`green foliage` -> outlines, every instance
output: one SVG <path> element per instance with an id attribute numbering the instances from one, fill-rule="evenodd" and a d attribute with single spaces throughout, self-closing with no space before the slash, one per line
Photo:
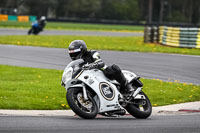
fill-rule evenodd
<path id="1" fill-rule="evenodd" d="M 44 36 L 30 36 L 24 35 L 22 36 L 0 36 L 0 44 L 12 44 L 30 46 L 54 47 L 57 48 L 67 48 L 69 44 L 71 41 L 79 39 L 80 40 L 84 40 L 87 44 L 88 48 L 92 49 L 107 50 L 127 51 L 148 52 L 172 53 L 184 54 L 199 55 L 200 55 L 200 49 L 183 48 L 169 47 L 157 44 L 147 44 L 143 43 L 143 37 L 114 37 L 94 36 Z"/>
<path id="2" fill-rule="evenodd" d="M 102 18 L 108 19 L 125 20 L 138 20 L 140 16 L 139 7 L 138 9 L 138 4 L 137 0 L 102 0 L 102 7 L 99 15 L 101 19 Z"/>
<path id="3" fill-rule="evenodd" d="M 73 20 L 77 20 L 81 21 L 86 19 L 89 20 L 101 21 L 110 20 L 114 20 L 117 24 L 117 20 L 140 21 L 147 21 L 148 17 L 149 9 L 149 0 L 42 0 L 44 1 L 38 0 L 1 0 L 0 7 L 5 10 L 11 15 L 12 15 L 14 7 L 18 9 L 18 14 L 39 16 L 47 16 L 48 18 L 61 19 L 65 19 L 67 18 Z M 187 23 L 198 24 L 200 19 L 200 12 L 199 8 L 200 2 L 199 0 L 152 0 L 153 10 L 153 21 L 158 22 L 164 22 Z M 162 19 L 159 17 L 163 16 Z"/>
<path id="4" fill-rule="evenodd" d="M 140 26 L 122 25 L 118 25 L 100 24 L 94 24 L 76 23 L 71 23 L 53 22 L 47 22 L 45 29 L 50 29 L 67 30 L 83 30 L 104 31 L 124 31 L 133 32 L 131 31 L 139 32 L 143 32 L 144 28 L 144 26 Z M 16 22 L 10 21 L 4 22 L 0 21 L 0 27 L 7 28 L 30 28 L 31 24 L 30 22 Z"/>
<path id="5" fill-rule="evenodd" d="M 39 109 L 37 110 L 43 109 L 47 110 L 66 109 L 70 109 L 65 98 L 66 93 L 65 88 L 61 87 L 60 83 L 61 83 L 62 70 L 54 70 L 33 68 L 19 67 L 3 65 L 0 65 L 0 109 Z M 144 87 L 143 91 L 147 94 L 151 101 L 153 106 L 158 106 L 162 105 L 175 104 L 185 102 L 200 101 L 200 86 L 183 83 L 164 82 L 160 80 L 141 79 L 144 83 Z"/>
<path id="6" fill-rule="evenodd" d="M 181 13 L 177 11 L 174 11 L 171 16 L 170 18 L 169 16 L 169 21 L 174 22 L 187 22 L 187 18 Z"/>
<path id="7" fill-rule="evenodd" d="M 45 1 L 37 0 L 24 0 L 20 3 L 15 3 L 15 1 L 7 0 L 7 2 L 3 0 L 2 7 L 11 7 L 18 8 L 19 12 L 22 14 L 27 14 L 34 15 L 39 17 L 44 15 L 49 17 L 60 18 L 76 18 L 83 19 L 87 18 L 98 19 L 111 19 L 118 20 L 116 19 L 123 20 L 138 20 L 140 16 L 140 11 L 138 7 L 138 0 L 56 0 L 43 0 Z"/>
<path id="8" fill-rule="evenodd" d="M 86 18 L 94 18 L 100 7 L 100 0 L 69 0 L 66 5 L 65 12 L 67 12 L 69 18 L 70 17 Z M 60 16 L 59 13 L 58 15 Z"/>
<path id="9" fill-rule="evenodd" d="M 61 9 L 64 9 L 64 13 L 63 11 L 62 14 L 68 17 L 81 18 L 86 18 L 105 19 L 124 20 L 138 20 L 140 16 L 139 15 L 138 1 L 136 0 L 70 0 L 66 1 L 62 1 L 63 5 L 59 5 Z M 57 13 L 58 16 L 62 16 L 62 15 Z"/>

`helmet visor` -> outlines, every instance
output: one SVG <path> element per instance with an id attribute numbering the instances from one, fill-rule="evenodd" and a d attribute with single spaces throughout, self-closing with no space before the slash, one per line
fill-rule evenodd
<path id="1" fill-rule="evenodd" d="M 69 54 L 72 60 L 80 59 L 81 54 L 81 50 L 80 49 L 77 49 L 73 50 L 69 50 Z"/>

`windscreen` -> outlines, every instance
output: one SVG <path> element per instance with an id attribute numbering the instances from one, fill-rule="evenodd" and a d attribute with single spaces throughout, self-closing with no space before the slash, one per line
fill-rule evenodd
<path id="1" fill-rule="evenodd" d="M 75 60 L 71 62 L 70 62 L 66 68 L 67 70 L 69 67 L 73 67 L 74 69 L 74 66 L 83 64 L 84 62 L 84 60 L 82 59 L 77 59 L 79 60 Z"/>

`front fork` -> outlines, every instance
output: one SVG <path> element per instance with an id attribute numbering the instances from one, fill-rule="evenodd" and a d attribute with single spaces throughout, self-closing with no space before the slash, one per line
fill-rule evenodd
<path id="1" fill-rule="evenodd" d="M 68 88 L 79 87 L 77 88 L 82 88 L 83 90 L 83 100 L 86 101 L 88 100 L 88 97 L 85 84 L 81 83 L 83 84 L 79 84 L 73 85 L 70 87 Z M 63 82 L 60 84 L 64 86 L 64 83 Z"/>
<path id="2" fill-rule="evenodd" d="M 83 88 L 83 96 L 85 102 L 86 100 L 87 102 L 88 98 L 86 90 L 85 84 L 82 84 Z"/>

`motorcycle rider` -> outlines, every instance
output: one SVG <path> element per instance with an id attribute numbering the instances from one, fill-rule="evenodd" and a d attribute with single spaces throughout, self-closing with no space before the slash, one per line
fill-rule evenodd
<path id="1" fill-rule="evenodd" d="M 42 32 L 46 24 L 46 18 L 47 17 L 43 16 L 38 20 L 36 20 L 36 21 L 32 23 L 32 28 L 28 31 L 28 35 L 29 35 L 33 32 L 36 34 L 38 34 L 41 30 Z"/>
<path id="2" fill-rule="evenodd" d="M 126 90 L 126 92 L 131 92 L 132 88 L 132 87 L 128 82 L 124 76 L 121 70 L 118 66 L 114 64 L 110 66 L 106 66 L 104 62 L 101 60 L 100 55 L 98 52 L 93 50 L 89 51 L 87 49 L 86 43 L 82 40 L 75 40 L 71 42 L 68 49 L 69 50 L 69 54 L 72 60 L 83 59 L 85 63 L 85 64 L 89 64 L 84 66 L 88 68 L 88 69 L 92 69 L 94 68 L 102 70 L 102 71 L 106 77 L 112 80 L 116 80 L 122 87 L 122 88 Z"/>
<path id="3" fill-rule="evenodd" d="M 42 16 L 38 22 L 39 27 L 42 32 L 46 24 L 46 17 L 44 16 Z"/>

